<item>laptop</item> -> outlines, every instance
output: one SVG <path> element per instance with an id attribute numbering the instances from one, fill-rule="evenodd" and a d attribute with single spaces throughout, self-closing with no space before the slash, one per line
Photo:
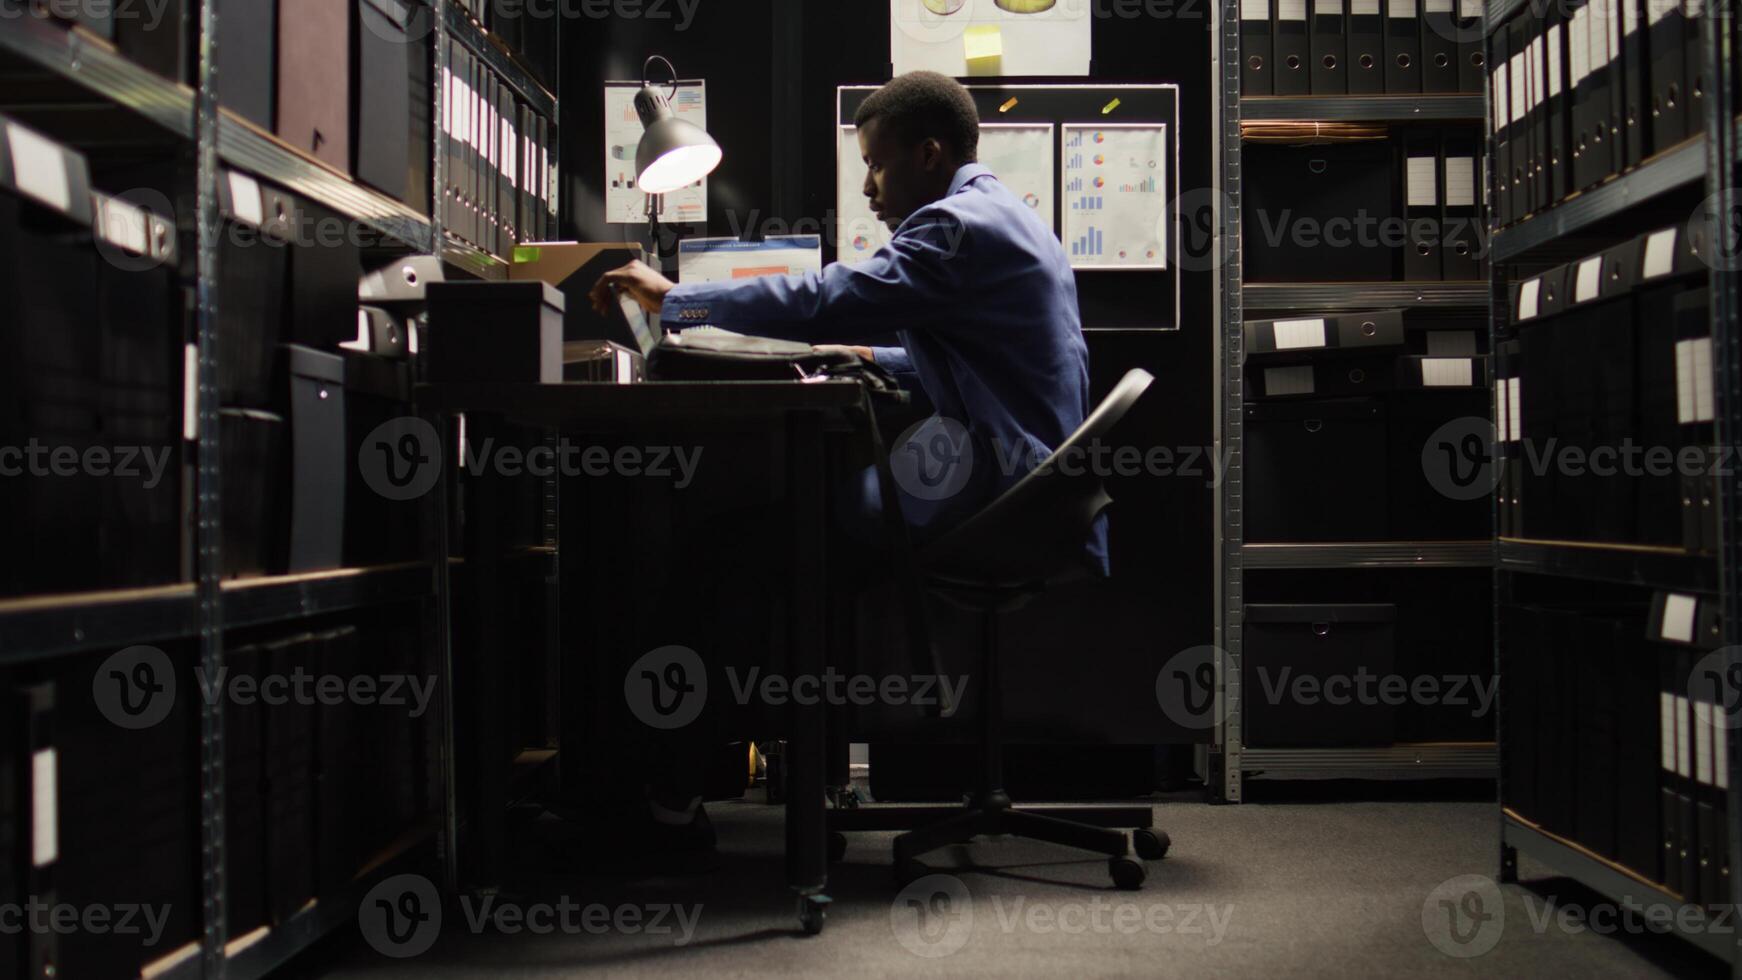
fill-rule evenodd
<path id="1" fill-rule="evenodd" d="M 692 328 L 679 334 L 668 335 L 662 330 L 658 316 L 650 318 L 642 306 L 626 293 L 619 291 L 617 295 L 618 306 L 627 325 L 629 334 L 652 367 L 658 351 L 672 352 L 682 351 L 690 361 L 713 354 L 740 364 L 743 355 L 758 355 L 770 358 L 809 358 L 815 356 L 810 344 L 750 336 L 717 330 Z"/>

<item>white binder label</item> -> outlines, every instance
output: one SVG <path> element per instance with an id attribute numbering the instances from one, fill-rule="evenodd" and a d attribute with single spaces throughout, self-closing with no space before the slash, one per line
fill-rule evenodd
<path id="1" fill-rule="evenodd" d="M 1510 104 L 1510 119 L 1521 122 L 1525 116 L 1528 91 L 1528 78 L 1524 52 L 1518 52 L 1509 59 L 1511 83 Z"/>
<path id="2" fill-rule="evenodd" d="M 1423 358 L 1421 363 L 1422 381 L 1424 387 L 1471 387 L 1473 383 L 1473 360 L 1469 358 L 1430 358 Z"/>
<path id="3" fill-rule="evenodd" d="M 1460 19 L 1479 19 L 1483 12 L 1483 5 L 1481 0 L 1458 0 L 1458 11 Z"/>
<path id="4" fill-rule="evenodd" d="M 1264 390 L 1266 395 L 1271 397 L 1312 394 L 1315 390 L 1313 368 L 1309 366 L 1267 368 L 1264 372 Z"/>
<path id="5" fill-rule="evenodd" d="M 1428 356 L 1473 357 L 1478 354 L 1475 331 L 1431 330 L 1426 332 L 1426 344 Z"/>
<path id="6" fill-rule="evenodd" d="M 1662 626 L 1659 638 L 1676 642 L 1691 643 L 1694 637 L 1695 617 L 1697 602 L 1694 596 L 1670 593 L 1666 597 Z"/>
<path id="7" fill-rule="evenodd" d="M 1649 279 L 1669 274 L 1672 270 L 1677 234 L 1677 229 L 1672 227 L 1650 234 L 1645 244 L 1642 277 Z"/>
<path id="8" fill-rule="evenodd" d="M 1610 60 L 1610 50 L 1608 40 L 1608 14 L 1602 7 L 1599 1 L 1587 6 L 1586 10 L 1592 14 L 1587 18 L 1589 34 L 1589 55 L 1593 71 L 1607 67 Z"/>
<path id="9" fill-rule="evenodd" d="M 1530 62 L 1531 93 L 1530 104 L 1533 109 L 1540 106 L 1546 97 L 1543 79 L 1545 74 L 1544 57 L 1544 39 L 1539 37 L 1532 40 L 1527 49 Z"/>
<path id="10" fill-rule="evenodd" d="M 1677 399 L 1677 415 L 1679 424 L 1691 424 L 1712 421 L 1714 417 L 1714 397 L 1711 382 L 1711 337 L 1678 341 L 1676 345 Z"/>
<path id="11" fill-rule="evenodd" d="M 1546 34 L 1547 70 L 1547 95 L 1551 98 L 1561 93 L 1561 66 L 1565 63 L 1562 54 L 1562 27 L 1556 23 Z"/>
<path id="12" fill-rule="evenodd" d="M 58 855 L 58 800 L 56 750 L 49 748 L 35 752 L 32 761 L 32 865 L 40 868 L 56 862 Z"/>
<path id="13" fill-rule="evenodd" d="M 1632 0 L 1627 0 L 1622 7 L 1623 35 L 1634 35 L 1638 28 L 1638 4 Z"/>
<path id="14" fill-rule="evenodd" d="M 1273 322 L 1276 350 L 1284 350 L 1326 347 L 1325 320 L 1321 319 L 1281 320 Z"/>
<path id="15" fill-rule="evenodd" d="M 1389 0 L 1387 12 L 1391 18 L 1414 18 L 1416 14 L 1415 0 Z"/>
<path id="16" fill-rule="evenodd" d="M 1660 692 L 1660 765 L 1664 771 L 1674 771 L 1675 767 L 1674 737 L 1675 699 L 1669 692 Z"/>
<path id="17" fill-rule="evenodd" d="M 1689 719 L 1690 708 L 1688 698 L 1677 695 L 1674 699 L 1674 715 L 1676 758 L 1676 772 L 1683 777 L 1692 777 L 1691 762 Z"/>
<path id="18" fill-rule="evenodd" d="M 1341 16 L 1343 12 L 1343 5 L 1342 0 L 1313 0 L 1313 12 L 1315 16 Z"/>
<path id="19" fill-rule="evenodd" d="M 33 132 L 14 124 L 6 127 L 8 135 L 14 180 L 19 190 L 42 203 L 65 213 L 71 206 L 66 160 L 59 146 Z"/>
<path id="20" fill-rule="evenodd" d="M 1577 269 L 1574 302 L 1581 303 L 1598 298 L 1601 280 L 1602 256 L 1595 256 L 1581 261 Z"/>
<path id="21" fill-rule="evenodd" d="M 1307 17 L 1307 7 L 1306 0 L 1277 0 L 1277 20 L 1305 21 Z"/>
<path id="22" fill-rule="evenodd" d="M 1701 784 L 1709 785 L 1713 783 L 1712 750 L 1712 727 L 1706 719 L 1710 713 L 1716 713 L 1718 706 L 1702 703 L 1696 712 L 1694 730 L 1695 779 Z"/>
<path id="23" fill-rule="evenodd" d="M 1541 284 L 1540 278 L 1534 278 L 1525 282 L 1521 287 L 1517 318 L 1520 322 L 1535 318 L 1539 311 L 1539 299 Z"/>
<path id="24" fill-rule="evenodd" d="M 1453 0 L 1424 0 L 1423 5 L 1423 12 L 1429 14 L 1452 13 L 1454 9 L 1454 5 Z"/>
<path id="25" fill-rule="evenodd" d="M 230 170 L 227 175 L 235 216 L 240 220 L 258 226 L 264 224 L 263 200 L 260 188 L 256 180 L 250 175 Z"/>
<path id="26" fill-rule="evenodd" d="M 1679 0 L 1646 0 L 1646 18 L 1648 28 L 1654 26 L 1667 14 L 1680 8 Z"/>
<path id="27" fill-rule="evenodd" d="M 1445 206 L 1450 207 L 1475 207 L 1475 161 L 1473 157 L 1446 157 L 1445 162 Z"/>
<path id="28" fill-rule="evenodd" d="M 1703 15 L 1704 11 L 1704 0 L 1685 0 L 1683 7 L 1684 17 L 1691 21 Z"/>
<path id="29" fill-rule="evenodd" d="M 1568 47 L 1569 81 L 1574 88 L 1590 73 L 1589 34 L 1586 22 L 1588 18 L 1588 8 L 1581 8 L 1574 14 L 1568 29 Z"/>
<path id="30" fill-rule="evenodd" d="M 1619 19 L 1617 7 L 1617 0 L 1601 0 L 1603 7 L 1604 34 L 1607 46 L 1607 60 L 1614 61 L 1620 58 L 1620 42 L 1621 26 L 1617 23 Z"/>
<path id="31" fill-rule="evenodd" d="M 1510 403 L 1512 407 L 1509 423 L 1508 441 L 1516 442 L 1522 440 L 1522 424 L 1521 379 L 1515 377 L 1507 380 L 1507 385 L 1510 392 Z"/>
<path id="32" fill-rule="evenodd" d="M 1728 768 L 1728 731 L 1721 722 L 1720 708 L 1714 705 L 1708 714 L 1707 723 L 1712 727 L 1714 774 L 1714 783 L 1718 788 L 1727 789 L 1729 785 Z"/>
<path id="33" fill-rule="evenodd" d="M 1509 441 L 1510 416 L 1513 410 L 1511 404 L 1511 390 L 1506 378 L 1501 380 L 1496 387 L 1496 432 L 1498 440 L 1503 443 Z"/>
<path id="34" fill-rule="evenodd" d="M 455 118 L 456 134 L 461 143 L 470 146 L 475 144 L 472 134 L 471 118 L 474 100 L 470 86 L 462 79 L 456 78 Z"/>
<path id="35" fill-rule="evenodd" d="M 1380 12 L 1380 0 L 1350 0 L 1350 15 L 1355 16 L 1378 16 Z"/>
<path id="36" fill-rule="evenodd" d="M 1490 100 L 1494 113 L 1494 133 L 1501 133 L 1510 123 L 1508 82 L 1509 72 L 1507 63 L 1502 63 L 1495 68 L 1491 80 L 1492 91 Z"/>
<path id="37" fill-rule="evenodd" d="M 454 107 L 460 101 L 458 95 L 459 90 L 454 86 L 454 74 L 451 69 L 442 68 L 442 131 L 450 136 L 454 135 Z"/>
<path id="38" fill-rule="evenodd" d="M 102 233 L 110 242 L 138 255 L 146 255 L 149 249 L 148 222 L 146 211 L 120 198 L 103 199 L 100 213 Z"/>
<path id="39" fill-rule="evenodd" d="M 1435 157 L 1409 157 L 1407 161 L 1407 176 L 1406 207 L 1433 207 L 1438 203 L 1437 194 L 1437 161 Z"/>
<path id="40" fill-rule="evenodd" d="M 1269 0 L 1240 0 L 1241 20 L 1269 20 Z"/>
<path id="41" fill-rule="evenodd" d="M 184 440 L 191 442 L 197 440 L 199 426 L 198 403 L 199 354 L 197 344 L 189 343 L 184 347 L 184 369 L 183 432 Z"/>

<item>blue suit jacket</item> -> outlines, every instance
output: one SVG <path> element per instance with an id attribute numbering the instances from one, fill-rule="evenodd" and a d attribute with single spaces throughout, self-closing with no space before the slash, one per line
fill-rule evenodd
<path id="1" fill-rule="evenodd" d="M 1081 425 L 1090 409 L 1088 366 L 1073 272 L 1058 240 L 1037 215 L 981 165 L 960 167 L 945 197 L 912 213 L 896 230 L 890 243 L 861 265 L 832 264 L 820 272 L 718 283 L 679 285 L 665 298 L 662 321 L 669 328 L 706 324 L 753 334 L 820 344 L 864 343 L 896 331 L 904 347 L 876 349 L 876 360 L 906 381 L 917 380 L 937 412 L 933 419 L 889 442 L 904 515 L 922 541 L 968 516 L 1033 469 Z M 1106 523 L 1103 515 L 1084 546 L 1094 564 L 1106 570 Z M 866 508 L 875 508 L 874 484 L 866 483 L 861 492 Z"/>

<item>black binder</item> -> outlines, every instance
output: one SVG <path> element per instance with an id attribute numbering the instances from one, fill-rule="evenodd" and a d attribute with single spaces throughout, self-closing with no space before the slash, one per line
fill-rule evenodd
<path id="1" fill-rule="evenodd" d="M 1422 5 L 1420 21 L 1421 68 L 1421 89 L 1427 93 L 1453 93 L 1459 90 L 1460 66 L 1458 59 L 1458 38 L 1455 0 L 1421 0 Z"/>
<path id="2" fill-rule="evenodd" d="M 1382 16 L 1381 0 L 1348 0 L 1347 82 L 1349 94 L 1377 94 L 1385 91 L 1385 63 L 1384 20 Z"/>
<path id="3" fill-rule="evenodd" d="M 1273 35 L 1274 95 L 1307 95 L 1310 91 L 1310 42 L 1308 30 L 1307 0 L 1273 0 L 1275 13 Z"/>
<path id="4" fill-rule="evenodd" d="M 1463 93 L 1480 94 L 1484 89 L 1487 76 L 1486 63 L 1482 43 L 1482 3 L 1478 0 L 1457 0 L 1456 29 L 1456 58 L 1458 66 L 1458 91 Z"/>
<path id="5" fill-rule="evenodd" d="M 1313 95 L 1338 95 L 1347 93 L 1349 71 L 1347 59 L 1348 37 L 1345 30 L 1346 22 L 1344 0 L 1312 0 L 1310 55 L 1311 65 L 1310 90 Z"/>
<path id="6" fill-rule="evenodd" d="M 1546 108 L 1548 129 L 1547 172 L 1547 204 L 1551 205 L 1566 197 L 1570 190 L 1572 165 L 1568 130 L 1571 98 L 1567 75 L 1566 25 L 1559 5 L 1549 7 L 1545 14 L 1545 43 L 1544 47 Z"/>
<path id="7" fill-rule="evenodd" d="M 229 5 L 218 20 L 217 68 L 218 98 L 221 106 L 228 108 L 265 130 L 272 132 L 274 125 L 277 43 L 278 0 L 257 0 L 249 3 Z"/>
<path id="8" fill-rule="evenodd" d="M 1409 281 L 1431 281 L 1442 279 L 1440 255 L 1441 249 L 1440 204 L 1438 189 L 1441 183 L 1437 139 L 1432 132 L 1408 134 L 1404 142 L 1404 165 L 1402 178 L 1404 213 L 1407 225 L 1407 239 L 1404 251 L 1404 280 Z"/>
<path id="9" fill-rule="evenodd" d="M 426 200 L 428 131 L 427 102 L 428 94 L 427 71 L 428 49 L 410 35 L 414 8 L 408 0 L 362 0 L 357 11 L 363 28 L 357 32 L 359 85 L 355 94 L 353 144 L 357 177 L 384 192 L 415 207 Z"/>
<path id="10" fill-rule="evenodd" d="M 1475 280 L 1481 277 L 1482 228 L 1478 200 L 1476 163 L 1478 149 L 1475 137 L 1466 131 L 1447 130 L 1443 141 L 1442 186 L 1442 241 L 1441 254 L 1443 279 L 1457 281 Z"/>
<path id="11" fill-rule="evenodd" d="M 1600 4 L 1604 51 L 1607 99 L 1606 120 L 1606 134 L 1609 150 L 1608 173 L 1619 173 L 1625 166 L 1625 107 L 1627 84 L 1622 45 L 1622 31 L 1624 27 L 1621 9 L 1622 0 L 1596 0 Z"/>
<path id="12" fill-rule="evenodd" d="M 1273 82 L 1270 0 L 1240 0 L 1241 75 L 1240 89 L 1242 96 L 1274 94 Z"/>
<path id="13" fill-rule="evenodd" d="M 480 104 L 481 139 L 484 163 L 484 176 L 479 199 L 485 225 L 483 245 L 486 251 L 498 256 L 503 255 L 501 225 L 497 211 L 498 187 L 501 180 L 500 165 L 500 137 L 496 117 L 496 106 L 500 85 L 497 75 L 486 64 Z"/>
<path id="14" fill-rule="evenodd" d="M 1707 60 L 1704 54 L 1702 25 L 1707 16 L 1706 0 L 1682 0 L 1684 50 L 1683 61 L 1686 76 L 1685 95 L 1687 128 L 1690 135 L 1705 128 L 1704 98 L 1707 82 L 1706 74 Z M 1721 16 L 1732 19 L 1736 14 L 1733 9 L 1723 11 Z"/>
<path id="15" fill-rule="evenodd" d="M 520 237 L 516 221 L 516 204 L 517 182 L 516 171 L 517 155 L 516 113 L 513 91 L 506 83 L 499 87 L 497 106 L 498 119 L 497 126 L 501 141 L 500 157 L 501 163 L 501 176 L 498 187 L 497 211 L 502 233 L 504 258 L 511 258 L 513 247 Z"/>
<path id="16" fill-rule="evenodd" d="M 1596 11 L 1588 4 L 1577 8 L 1571 16 L 1568 33 L 1570 80 L 1573 86 L 1572 116 L 1573 166 L 1572 190 L 1580 190 L 1598 181 L 1606 169 L 1606 144 L 1602 141 L 1600 129 L 1604 114 L 1599 108 L 1598 79 L 1594 68 L 1591 21 Z"/>
<path id="17" fill-rule="evenodd" d="M 1515 216 L 1521 217 L 1534 211 L 1536 206 L 1529 177 L 1535 148 L 1534 116 L 1531 112 L 1531 98 L 1534 91 L 1531 75 L 1526 26 L 1522 18 L 1515 18 L 1502 28 L 1508 32 L 1511 137 L 1510 144 L 1511 171 L 1507 174 Z"/>
<path id="18" fill-rule="evenodd" d="M 1530 194 L 1535 209 L 1540 210 L 1554 202 L 1550 196 L 1549 161 L 1551 149 L 1550 116 L 1547 81 L 1548 71 L 1546 52 L 1545 26 L 1543 18 L 1532 12 L 1527 14 L 1529 37 L 1527 52 L 1531 83 L 1530 112 L 1532 119 L 1532 144 L 1531 169 L 1528 176 L 1531 186 Z"/>
<path id="19" fill-rule="evenodd" d="M 1643 0 L 1618 0 L 1621 10 L 1621 38 L 1620 45 L 1623 85 L 1622 108 L 1622 134 L 1623 166 L 1635 166 L 1651 153 L 1647 148 L 1649 133 L 1649 86 L 1647 76 L 1649 57 L 1646 31 L 1643 22 Z"/>
<path id="20" fill-rule="evenodd" d="M 1493 66 L 1490 82 L 1489 102 L 1491 109 L 1494 150 L 1491 164 L 1495 197 L 1491 204 L 1496 226 L 1503 227 L 1516 221 L 1519 215 L 1513 204 L 1510 179 L 1512 150 L 1511 69 L 1508 32 L 1502 27 L 1494 31 L 1489 38 L 1489 61 Z"/>
<path id="21" fill-rule="evenodd" d="M 1645 0 L 1647 45 L 1649 57 L 1650 111 L 1651 144 L 1654 152 L 1660 152 L 1679 143 L 1701 126 L 1690 127 L 1686 96 L 1687 77 L 1684 62 L 1689 27 L 1679 0 Z M 1698 34 L 1696 23 L 1691 33 Z"/>
<path id="22" fill-rule="evenodd" d="M 1417 0 L 1384 0 L 1385 20 L 1385 58 L 1384 91 L 1389 94 L 1407 94 L 1421 92 L 1421 43 Z"/>
<path id="23" fill-rule="evenodd" d="M 1690 552 L 1706 553 L 1717 549 L 1717 493 L 1715 470 L 1718 458 L 1715 440 L 1712 365 L 1712 344 L 1707 291 L 1693 288 L 1675 296 L 1677 415 L 1681 435 L 1678 468 L 1682 474 L 1683 547 Z M 1698 457 L 1706 464 L 1690 467 L 1680 460 Z"/>

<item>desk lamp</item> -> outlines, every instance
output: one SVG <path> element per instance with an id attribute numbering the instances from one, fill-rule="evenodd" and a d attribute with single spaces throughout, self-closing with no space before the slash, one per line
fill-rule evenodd
<path id="1" fill-rule="evenodd" d="M 661 258 L 658 233 L 663 195 L 703 179 L 719 165 L 724 153 L 714 139 L 700 127 L 676 117 L 669 100 L 678 91 L 676 71 L 667 59 L 656 55 L 646 59 L 643 70 L 643 86 L 634 98 L 634 106 L 644 129 L 635 157 L 638 184 L 647 197 L 647 213 L 655 256 Z M 672 76 L 670 95 L 662 94 L 648 82 L 648 71 L 656 61 L 663 63 Z"/>

